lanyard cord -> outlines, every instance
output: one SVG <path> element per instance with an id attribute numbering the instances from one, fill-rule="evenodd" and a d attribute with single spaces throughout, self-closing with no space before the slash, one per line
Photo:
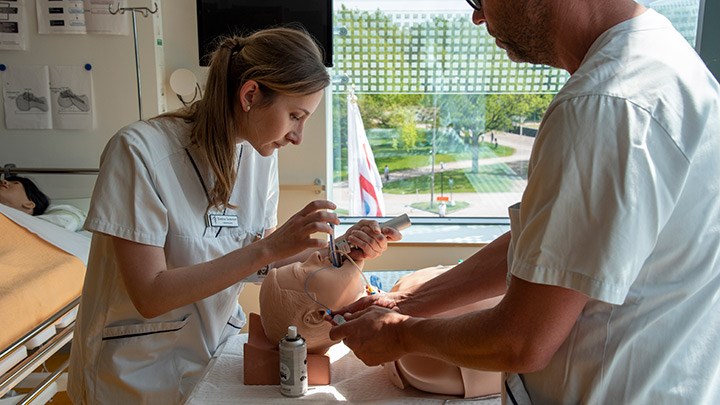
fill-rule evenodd
<path id="1" fill-rule="evenodd" d="M 185 151 L 190 160 L 198 178 L 205 194 L 207 199 L 208 203 L 210 202 L 210 198 L 209 193 L 203 179 L 195 162 L 188 149 L 186 148 L 185 147 Z"/>
<path id="2" fill-rule="evenodd" d="M 206 200 L 208 201 L 208 204 L 210 204 L 210 198 L 209 193 L 201 174 L 195 161 L 189 151 L 188 148 L 184 148 L 187 155 L 190 160 L 201 185 L 206 196 Z M 244 145 L 242 145 L 239 153 L 237 166 L 236 171 L 236 177 L 239 173 L 239 168 L 244 149 Z M 220 226 L 215 236 L 217 238 L 224 227 Z M 223 215 L 227 214 L 226 213 L 227 207 L 224 207 L 223 211 Z M 204 231 L 203 236 L 204 238 L 205 233 Z M 232 196 L 232 189 L 231 194 Z M 233 188 L 234 191 L 234 185 Z"/>

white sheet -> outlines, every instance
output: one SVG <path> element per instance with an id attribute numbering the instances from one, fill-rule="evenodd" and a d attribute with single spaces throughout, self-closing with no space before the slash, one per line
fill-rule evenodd
<path id="1" fill-rule="evenodd" d="M 34 233 L 44 240 L 65 251 L 79 258 L 85 264 L 87 264 L 90 244 L 90 237 L 79 233 L 69 231 L 43 220 L 5 205 L 0 204 L 0 213 L 4 215 L 12 221 Z"/>
<path id="2" fill-rule="evenodd" d="M 400 389 L 393 385 L 381 367 L 367 367 L 345 346 L 341 344 L 335 345 L 330 351 L 332 384 L 327 386 L 311 386 L 305 396 L 297 398 L 290 398 L 282 396 L 277 385 L 247 386 L 243 384 L 243 345 L 248 335 L 238 335 L 230 338 L 224 347 L 218 350 L 219 355 L 211 361 L 204 375 L 187 399 L 186 405 L 225 404 L 274 404 L 303 402 L 322 403 L 345 402 L 353 403 L 357 402 L 383 404 L 437 404 L 452 403 L 497 405 L 501 403 L 499 396 L 485 398 L 467 399 L 429 394 L 412 388 Z"/>

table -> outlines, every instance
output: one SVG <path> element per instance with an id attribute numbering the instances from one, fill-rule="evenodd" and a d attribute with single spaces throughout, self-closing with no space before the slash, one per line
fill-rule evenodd
<path id="1" fill-rule="evenodd" d="M 454 403 L 488 405 L 497 405 L 501 403 L 499 396 L 470 399 L 429 394 L 412 388 L 400 389 L 392 384 L 382 367 L 369 367 L 364 365 L 345 345 L 339 344 L 332 347 L 328 354 L 331 360 L 332 384 L 327 386 L 311 386 L 305 396 L 296 398 L 289 398 L 280 394 L 278 385 L 262 385 L 249 386 L 243 384 L 243 345 L 247 340 L 247 334 L 241 334 L 230 338 L 208 365 L 201 379 L 186 400 L 186 405 L 225 404 L 275 404 L 303 402 L 322 403 L 349 402 L 367 402 L 383 404 L 435 404 Z"/>

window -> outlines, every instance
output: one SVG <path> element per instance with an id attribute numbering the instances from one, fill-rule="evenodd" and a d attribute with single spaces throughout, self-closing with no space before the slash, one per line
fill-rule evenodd
<path id="1" fill-rule="evenodd" d="M 333 83 L 333 198 L 340 214 L 349 214 L 347 160 L 347 94 L 352 90 L 357 97 L 365 128 L 382 181 L 386 217 L 406 213 L 415 217 L 507 218 L 507 207 L 520 200 L 527 181 L 527 163 L 540 120 L 552 98 L 562 87 L 569 76 L 565 71 L 545 66 L 511 62 L 484 28 L 472 25 L 470 8 L 462 0 L 387 0 L 381 1 L 335 0 L 334 25 L 347 29 L 347 35 L 334 37 L 335 76 L 348 78 Z M 691 44 L 695 44 L 700 0 L 645 0 L 641 2 L 667 16 Z"/>

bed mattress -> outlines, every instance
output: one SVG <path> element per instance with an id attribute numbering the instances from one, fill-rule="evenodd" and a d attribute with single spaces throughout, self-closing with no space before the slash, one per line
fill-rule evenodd
<path id="1" fill-rule="evenodd" d="M 0 336 L 0 350 L 9 346 L 78 297 L 81 293 L 85 270 L 83 262 L 76 257 L 52 245 L 0 213 L 0 234 L 4 243 L 0 243 L 0 315 L 2 330 Z"/>

